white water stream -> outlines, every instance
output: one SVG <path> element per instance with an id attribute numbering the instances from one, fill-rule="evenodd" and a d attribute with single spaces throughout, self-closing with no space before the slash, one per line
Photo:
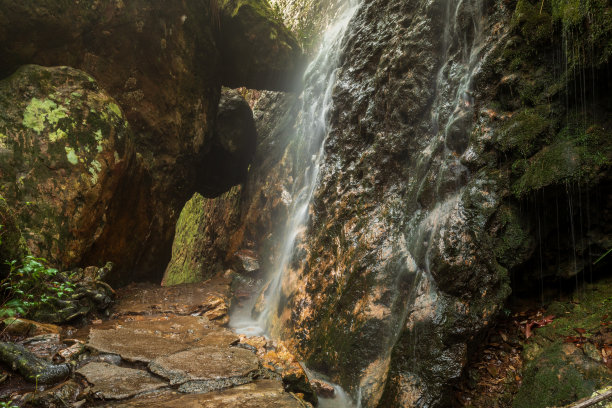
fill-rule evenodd
<path id="1" fill-rule="evenodd" d="M 294 165 L 298 176 L 290 188 L 290 210 L 282 238 L 282 248 L 272 270 L 268 271 L 266 277 L 269 283 L 265 287 L 263 307 L 257 318 L 252 318 L 252 309 L 260 294 L 258 294 L 241 308 L 234 311 L 231 317 L 230 326 L 238 333 L 253 335 L 263 335 L 268 333 L 269 317 L 278 309 L 283 273 L 287 267 L 293 254 L 298 234 L 302 231 L 308 219 L 308 209 L 316 186 L 319 173 L 319 167 L 323 157 L 324 144 L 327 134 L 327 114 L 332 102 L 332 92 L 335 82 L 341 50 L 340 46 L 349 22 L 358 6 L 356 0 L 350 0 L 338 13 L 338 18 L 329 25 L 325 32 L 317 55 L 307 68 L 304 77 L 304 89 L 301 96 L 302 106 L 295 133 L 297 152 Z"/>
<path id="2" fill-rule="evenodd" d="M 270 317 L 278 310 L 281 293 L 281 285 L 283 274 L 293 255 L 297 236 L 303 230 L 308 218 L 308 211 L 318 179 L 319 169 L 324 153 L 324 143 L 328 132 L 327 115 L 332 103 L 332 91 L 335 84 L 341 50 L 341 44 L 350 21 L 358 7 L 358 0 L 349 0 L 338 12 L 337 17 L 325 30 L 318 53 L 306 70 L 304 76 L 304 89 L 301 96 L 302 108 L 296 122 L 295 141 L 296 145 L 295 166 L 298 176 L 291 187 L 289 216 L 282 237 L 282 248 L 272 270 L 267 271 L 268 284 L 264 285 L 263 307 L 257 317 L 253 318 L 253 307 L 263 294 L 256 294 L 250 302 L 232 312 L 230 325 L 235 332 L 254 336 L 259 335 L 268 336 Z M 325 408 L 348 408 L 353 406 L 349 396 L 337 385 L 331 384 L 335 390 L 335 398 L 331 399 L 320 398 L 319 406 Z M 319 377 L 317 373 L 308 370 L 308 377 L 313 378 Z"/>

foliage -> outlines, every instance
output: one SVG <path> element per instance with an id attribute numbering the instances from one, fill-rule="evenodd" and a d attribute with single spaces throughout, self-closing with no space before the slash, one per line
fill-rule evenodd
<path id="1" fill-rule="evenodd" d="M 14 260 L 8 263 L 10 268 L 8 276 L 0 282 L 0 287 L 3 292 L 3 301 L 0 307 L 0 317 L 20 315 L 27 316 L 46 306 L 52 306 L 56 303 L 68 297 L 74 290 L 74 284 L 63 280 L 59 278 L 57 269 L 46 266 L 46 260 L 28 255 L 20 265 Z"/>
<path id="2" fill-rule="evenodd" d="M 0 408 L 19 408 L 18 406 L 14 404 L 12 400 L 8 400 L 10 401 L 4 401 L 0 402 Z"/>

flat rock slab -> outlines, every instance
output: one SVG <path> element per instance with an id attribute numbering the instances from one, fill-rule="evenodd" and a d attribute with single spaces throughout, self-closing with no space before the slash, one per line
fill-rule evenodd
<path id="1" fill-rule="evenodd" d="M 269 380 L 262 380 L 221 391 L 215 391 L 204 394 L 177 394 L 155 395 L 141 397 L 118 404 L 113 404 L 112 407 L 119 408 L 244 408 L 303 408 L 311 405 L 299 400 L 284 392 L 282 385 L 279 381 Z"/>
<path id="2" fill-rule="evenodd" d="M 167 383 L 150 375 L 145 371 L 121 367 L 105 363 L 97 362 L 87 364 L 78 370 L 77 373 L 83 376 L 89 383 L 93 385 L 92 391 L 98 398 L 111 399 L 124 399 L 132 397 L 142 393 L 152 391 L 167 386 Z"/>
<path id="3" fill-rule="evenodd" d="M 241 348 L 229 347 L 207 346 L 190 349 L 155 359 L 149 365 L 149 369 L 154 373 L 169 380 L 171 384 L 183 384 L 180 391 L 189 392 L 206 392 L 251 382 L 259 367 L 258 357 L 252 352 Z"/>
<path id="4" fill-rule="evenodd" d="M 238 342 L 238 337 L 230 331 L 210 323 L 205 317 L 191 316 L 137 316 L 132 319 L 111 321 L 90 330 L 86 346 L 99 352 L 117 354 L 127 361 L 147 363 L 159 357 L 173 354 L 190 348 L 206 346 L 228 347 L 232 344 Z"/>
<path id="5" fill-rule="evenodd" d="M 118 301 L 113 309 L 117 315 L 141 314 L 158 314 L 169 313 L 181 315 L 203 314 L 210 310 L 219 306 L 219 299 L 223 299 L 229 304 L 230 287 L 231 279 L 221 276 L 217 276 L 205 282 L 199 283 L 178 285 L 169 287 L 162 287 L 151 284 L 132 284 L 117 291 Z"/>

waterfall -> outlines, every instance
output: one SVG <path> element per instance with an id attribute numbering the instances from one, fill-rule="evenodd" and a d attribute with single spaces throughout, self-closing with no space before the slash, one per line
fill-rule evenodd
<path id="1" fill-rule="evenodd" d="M 369 348 L 370 356 L 349 367 L 332 367 L 339 370 L 354 370 L 360 374 L 348 379 L 336 376 L 358 402 L 362 401 L 365 406 L 380 399 L 394 349 L 404 332 L 409 331 L 411 341 L 416 341 L 420 336 L 414 322 L 417 318 L 430 319 L 428 313 L 435 313 L 440 296 L 430 268 L 430 254 L 448 232 L 448 223 L 463 222 L 461 195 L 469 179 L 469 171 L 461 162 L 462 155 L 469 154 L 468 143 L 473 113 L 473 82 L 487 52 L 482 0 L 449 0 L 422 4 L 443 4 L 439 20 L 430 20 L 443 36 L 435 38 L 441 48 L 425 50 L 435 56 L 428 68 L 430 82 L 422 81 L 434 85 L 432 97 L 412 102 L 426 107 L 424 114 L 413 120 L 423 124 L 418 128 L 424 130 L 412 139 L 397 139 L 397 143 L 404 143 L 422 147 L 410 157 L 410 179 L 401 180 L 395 191 L 407 192 L 400 200 L 382 204 L 374 201 L 367 207 L 361 207 L 364 226 L 358 229 L 362 235 L 382 233 L 376 244 L 380 248 L 376 259 L 382 266 L 365 265 L 364 269 L 375 269 L 372 280 L 365 283 L 368 293 L 381 293 L 378 300 L 371 301 L 371 310 L 382 312 L 370 331 L 376 332 L 376 343 Z M 231 323 L 238 332 L 256 334 L 269 333 L 270 328 L 279 329 L 276 320 L 280 314 L 287 316 L 304 304 L 316 297 L 317 293 L 300 294 L 303 298 L 294 297 L 286 307 L 286 296 L 296 284 L 291 268 L 299 254 L 295 252 L 308 219 L 311 201 L 326 173 L 340 171 L 359 178 L 359 172 L 326 163 L 323 147 L 328 132 L 327 111 L 339 108 L 332 106 L 332 92 L 355 99 L 365 97 L 354 95 L 359 91 L 372 92 L 376 85 L 367 86 L 374 75 L 354 78 L 349 69 L 338 70 L 345 31 L 357 7 L 351 3 L 327 31 L 318 55 L 306 70 L 301 112 L 295 135 L 297 145 L 295 180 L 287 196 L 291 198 L 291 210 L 283 235 L 283 248 L 274 268 L 269 272 L 269 282 L 257 303 L 258 316 L 251 317 L 251 309 L 256 300 L 233 317 Z M 372 139 L 388 137 L 383 130 L 387 116 L 378 117 L 377 108 L 367 104 L 370 110 L 364 109 L 381 131 L 373 134 Z M 336 279 L 330 271 L 314 270 L 310 267 L 309 274 L 300 274 L 306 280 Z M 413 204 L 424 189 L 431 189 L 433 198 L 428 205 Z M 373 155 L 374 145 L 360 140 L 357 144 L 364 153 Z M 348 128 L 346 132 L 332 137 L 360 138 L 355 128 Z M 396 22 L 382 21 L 379 26 L 390 31 Z M 348 278 L 340 277 L 336 287 L 346 289 Z M 375 210 L 382 207 L 390 211 L 383 215 Z M 406 360 L 418 360 L 420 355 L 409 355 Z M 353 196 L 360 196 L 364 191 L 356 188 Z M 358 335 L 345 328 L 342 334 Z M 382 163 L 370 163 L 374 171 Z M 396 210 L 402 215 L 395 217 L 392 212 Z M 360 27 L 356 27 L 351 36 L 359 32 Z M 361 179 L 354 182 L 361 187 Z"/>
<path id="2" fill-rule="evenodd" d="M 294 253 L 297 237 L 303 230 L 308 218 L 308 211 L 318 179 L 319 169 L 324 153 L 324 142 L 327 135 L 327 113 L 331 106 L 333 88 L 335 84 L 343 37 L 351 19 L 358 7 L 358 0 L 348 0 L 336 14 L 337 18 L 329 24 L 324 34 L 317 54 L 306 70 L 304 76 L 304 89 L 300 97 L 302 108 L 296 120 L 294 162 L 296 178 L 283 200 L 290 203 L 289 215 L 280 238 L 282 242 L 279 254 L 267 276 L 268 282 L 259 296 L 254 298 L 243 307 L 234 312 L 231 321 L 231 326 L 239 333 L 258 335 L 269 333 L 270 319 L 278 309 L 281 296 L 283 273 L 286 269 Z M 252 310 L 257 302 L 256 314 Z"/>

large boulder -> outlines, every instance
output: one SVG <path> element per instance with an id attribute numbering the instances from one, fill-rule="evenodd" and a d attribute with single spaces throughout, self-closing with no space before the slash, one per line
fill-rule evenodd
<path id="1" fill-rule="evenodd" d="M 226 13 L 209 0 L 153 2 L 142 0 L 126 2 L 105 0 L 93 3 L 62 1 L 17 2 L 0 0 L 0 51 L 3 57 L 0 67 L 0 76 L 7 76 L 24 64 L 67 65 L 84 70 L 115 98 L 134 131 L 135 152 L 142 165 L 125 183 L 111 209 L 114 222 L 108 224 L 82 264 L 93 264 L 111 260 L 118 265 L 111 280 L 160 279 L 169 258 L 175 222 L 185 202 L 197 191 L 207 194 L 219 194 L 236 183 L 235 176 L 219 181 L 219 168 L 205 173 L 200 170 L 202 163 L 215 162 L 217 141 L 213 129 L 222 84 L 251 85 L 246 77 L 233 78 L 221 64 L 229 57 L 221 58 L 218 44 L 230 38 L 243 38 L 243 31 L 254 28 L 243 24 L 218 26 Z M 261 12 L 250 21 L 261 29 L 248 35 L 252 50 L 239 56 L 241 66 L 252 66 L 259 77 L 268 79 L 257 82 L 260 86 L 280 86 L 282 78 L 297 76 L 298 65 L 292 60 L 301 54 L 290 34 L 277 21 L 272 21 L 269 6 L 261 1 L 256 7 L 234 6 L 237 10 L 256 9 Z M 252 38 L 253 33 L 265 35 L 265 39 Z M 272 28 L 277 31 L 277 39 L 270 36 Z"/>
<path id="2" fill-rule="evenodd" d="M 23 67 L 10 77 L 0 82 L 0 133 L 2 137 L 0 168 L 0 186 L 7 204 L 15 211 L 29 250 L 35 255 L 43 257 L 63 268 L 81 261 L 112 221 L 111 208 L 122 179 L 135 169 L 136 163 L 131 131 L 119 106 L 90 76 L 81 71 L 66 67 L 48 68 L 31 65 Z"/>

